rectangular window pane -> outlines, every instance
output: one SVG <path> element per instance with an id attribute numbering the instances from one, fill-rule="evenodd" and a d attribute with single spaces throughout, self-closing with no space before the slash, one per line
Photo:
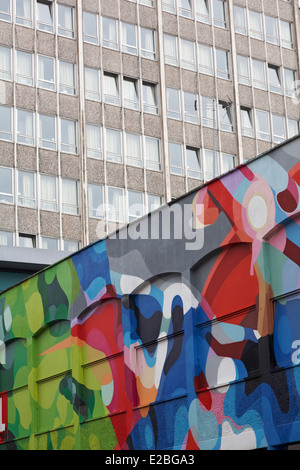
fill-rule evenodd
<path id="1" fill-rule="evenodd" d="M 146 168 L 160 171 L 161 169 L 160 147 L 159 140 L 154 138 L 146 137 L 145 138 L 145 142 L 146 162 Z"/>
<path id="2" fill-rule="evenodd" d="M 197 20 L 205 23 L 210 24 L 211 23 L 209 7 L 209 0 L 195 0 L 195 6 L 197 18 Z"/>
<path id="3" fill-rule="evenodd" d="M 0 3 L 0 20 L 11 21 L 11 0 L 1 0 Z"/>
<path id="4" fill-rule="evenodd" d="M 213 6 L 213 17 L 214 25 L 218 27 L 225 28 L 226 28 L 226 9 L 225 11 L 226 6 L 226 2 L 223 0 L 212 0 Z"/>
<path id="5" fill-rule="evenodd" d="M 119 84 L 119 79 L 117 75 L 110 74 L 108 73 L 104 73 L 103 79 L 104 95 L 104 99 L 106 103 L 117 105 L 120 105 Z"/>
<path id="6" fill-rule="evenodd" d="M 144 212 L 143 193 L 134 191 L 128 191 L 128 208 L 129 222 L 131 222 L 137 218 L 143 216 Z"/>
<path id="7" fill-rule="evenodd" d="M 150 212 L 155 210 L 160 207 L 163 203 L 163 197 L 161 196 L 154 195 L 148 194 L 148 212 Z"/>
<path id="8" fill-rule="evenodd" d="M 89 184 L 88 187 L 89 210 L 89 217 L 103 218 L 104 216 L 104 207 L 103 190 L 103 186 L 101 185 L 93 184 Z"/>
<path id="9" fill-rule="evenodd" d="M 98 15 L 92 13 L 84 12 L 83 13 L 83 25 L 84 41 L 88 43 L 94 44 L 98 44 Z"/>
<path id="10" fill-rule="evenodd" d="M 31 207 L 35 207 L 36 203 L 35 194 L 35 176 L 33 173 L 22 171 L 18 171 L 18 204 L 24 206 Z"/>
<path id="11" fill-rule="evenodd" d="M 13 233 L 11 232 L 4 231 L 0 231 L 0 245 L 3 246 L 13 246 L 14 242 L 14 240 Z"/>
<path id="12" fill-rule="evenodd" d="M 257 138 L 260 139 L 269 141 L 270 139 L 270 128 L 269 115 L 266 111 L 256 110 L 256 124 Z"/>
<path id="13" fill-rule="evenodd" d="M 61 146 L 60 150 L 63 152 L 74 153 L 72 154 L 77 154 L 77 129 L 76 122 L 68 120 L 61 119 Z"/>
<path id="14" fill-rule="evenodd" d="M 226 131 L 233 131 L 232 109 L 231 105 L 226 102 L 220 101 L 219 102 L 219 117 L 220 129 Z"/>
<path id="15" fill-rule="evenodd" d="M 39 87 L 51 90 L 55 90 L 54 67 L 54 59 L 50 57 L 40 56 L 38 56 L 38 85 Z"/>
<path id="16" fill-rule="evenodd" d="M 222 152 L 221 156 L 222 172 L 224 173 L 229 171 L 235 167 L 235 156 L 229 154 L 223 153 Z"/>
<path id="17" fill-rule="evenodd" d="M 13 177 L 12 169 L 10 168 L 6 168 L 0 167 L 0 202 L 3 203 L 13 203 L 13 181 L 12 177 Z"/>
<path id="18" fill-rule="evenodd" d="M 284 69 L 284 78 L 285 94 L 288 96 L 294 96 L 294 94 L 296 90 L 296 70 Z"/>
<path id="19" fill-rule="evenodd" d="M 249 27 L 250 37 L 251 37 L 262 40 L 263 38 L 262 21 L 262 17 L 261 13 L 255 11 L 249 10 Z"/>
<path id="20" fill-rule="evenodd" d="M 214 98 L 204 97 L 202 95 L 201 100 L 201 104 L 202 122 L 203 126 L 205 126 L 213 128 L 215 123 L 215 128 L 216 126 L 216 104 Z"/>
<path id="21" fill-rule="evenodd" d="M 213 75 L 213 68 L 212 51 L 212 47 L 207 45 L 199 44 L 198 45 L 199 72 L 202 73 L 206 74 Z"/>
<path id="22" fill-rule="evenodd" d="M 124 107 L 132 109 L 139 110 L 139 104 L 138 87 L 138 81 L 130 78 L 124 77 L 123 80 L 123 97 Z"/>
<path id="23" fill-rule="evenodd" d="M 140 136 L 136 134 L 128 133 L 126 133 L 126 160 L 127 164 L 133 166 L 142 167 L 142 158 L 141 147 Z"/>
<path id="24" fill-rule="evenodd" d="M 238 80 L 240 84 L 250 85 L 250 76 L 249 63 L 249 59 L 250 58 L 238 55 L 237 56 Z"/>
<path id="25" fill-rule="evenodd" d="M 224 50 L 216 49 L 216 69 L 217 75 L 219 78 L 230 79 L 229 60 L 228 56 L 228 52 Z"/>
<path id="26" fill-rule="evenodd" d="M 25 52 L 21 51 L 17 51 L 16 54 L 16 78 L 17 82 L 23 84 L 31 86 L 33 85 L 33 55 L 30 53 Z"/>
<path id="27" fill-rule="evenodd" d="M 16 0 L 16 23 L 19 24 L 30 27 L 32 27 L 32 0 Z"/>
<path id="28" fill-rule="evenodd" d="M 242 34 L 245 35 L 247 34 L 247 29 L 245 13 L 245 8 L 234 5 L 234 15 L 235 29 L 236 33 Z"/>
<path id="29" fill-rule="evenodd" d="M 108 18 L 102 17 L 102 46 L 114 49 L 118 49 L 119 45 L 118 44 L 118 39 L 117 24 L 116 20 Z"/>
<path id="30" fill-rule="evenodd" d="M 77 182 L 73 180 L 63 179 L 62 182 L 62 212 L 65 213 L 70 214 L 77 215 L 79 211 L 78 202 L 78 189 Z"/>
<path id="31" fill-rule="evenodd" d="M 272 135 L 274 143 L 279 143 L 285 140 L 286 139 L 285 118 L 282 116 L 272 114 Z"/>
<path id="32" fill-rule="evenodd" d="M 11 53 L 11 49 L 7 47 L 3 46 L 0 46 L 0 79 L 5 80 L 12 80 L 12 68 Z"/>
<path id="33" fill-rule="evenodd" d="M 294 119 L 288 119 L 288 138 L 290 138 L 294 137 L 294 136 L 299 134 L 299 121 L 298 121 Z"/>
<path id="34" fill-rule="evenodd" d="M 150 29 L 142 28 L 140 29 L 141 39 L 141 56 L 149 59 L 155 59 L 156 57 L 155 35 L 155 31 Z"/>
<path id="35" fill-rule="evenodd" d="M 193 178 L 197 179 L 201 179 L 202 177 L 202 173 L 201 168 L 199 151 L 197 149 L 189 148 L 187 146 L 186 151 L 187 171 L 187 176 Z"/>
<path id="36" fill-rule="evenodd" d="M 176 12 L 175 1 L 176 0 L 162 0 L 162 7 L 163 11 L 166 11 L 171 13 L 175 13 Z"/>
<path id="37" fill-rule="evenodd" d="M 44 210 L 56 211 L 58 210 L 57 191 L 57 180 L 55 176 L 45 175 L 40 175 L 40 208 Z"/>
<path id="38" fill-rule="evenodd" d="M 122 28 L 121 26 L 122 34 L 122 48 L 123 52 L 134 54 L 137 54 L 137 29 L 136 25 L 131 24 L 127 23 L 122 23 Z"/>
<path id="39" fill-rule="evenodd" d="M 199 123 L 198 102 L 198 97 L 195 93 L 184 92 L 184 117 L 185 121 L 195 123 L 195 124 Z"/>
<path id="40" fill-rule="evenodd" d="M 101 128 L 98 126 L 86 124 L 86 136 L 87 152 L 87 157 L 102 159 L 102 147 Z"/>
<path id="41" fill-rule="evenodd" d="M 252 59 L 252 64 L 253 84 L 254 88 L 255 87 L 263 89 L 266 89 L 266 77 L 265 66 L 264 62 L 257 60 Z"/>
<path id="42" fill-rule="evenodd" d="M 119 188 L 116 188 L 108 187 L 108 219 L 112 221 L 119 222 L 124 222 L 124 203 L 123 190 Z"/>
<path id="43" fill-rule="evenodd" d="M 56 118 L 52 116 L 43 115 L 39 114 L 39 145 L 40 147 L 52 150 L 56 150 Z"/>
<path id="44" fill-rule="evenodd" d="M 75 65 L 71 63 L 62 61 L 60 61 L 59 64 L 59 92 L 62 93 L 66 94 L 75 95 L 76 90 L 75 79 Z"/>
<path id="45" fill-rule="evenodd" d="M 122 163 L 122 145 L 121 138 L 122 136 L 121 131 L 112 129 L 106 129 L 106 158 L 108 161 L 119 162 L 117 163 Z"/>
<path id="46" fill-rule="evenodd" d="M 280 20 L 280 27 L 281 41 L 281 45 L 286 48 L 293 49 L 293 40 L 292 23 L 282 20 Z"/>
<path id="47" fill-rule="evenodd" d="M 281 87 L 280 71 L 279 67 L 268 64 L 268 74 L 270 91 L 277 93 L 281 93 L 282 90 Z"/>
<path id="48" fill-rule="evenodd" d="M 167 113 L 169 118 L 180 119 L 181 119 L 181 114 L 180 95 L 180 91 L 176 89 L 171 88 L 167 88 Z"/>
<path id="49" fill-rule="evenodd" d="M 84 68 L 85 74 L 85 98 L 87 99 L 99 101 L 100 99 L 100 74 L 99 70 L 93 68 L 87 67 Z"/>
<path id="50" fill-rule="evenodd" d="M 63 250 L 69 252 L 74 252 L 78 251 L 80 247 L 80 243 L 78 241 L 68 240 L 63 240 Z"/>
<path id="51" fill-rule="evenodd" d="M 177 41 L 177 37 L 164 34 L 164 51 L 165 63 L 171 65 L 178 66 L 178 52 Z"/>
<path id="52" fill-rule="evenodd" d="M 205 175 L 205 180 L 207 181 L 215 177 L 219 174 L 218 163 L 218 154 L 216 151 L 215 153 L 211 150 L 204 150 L 204 155 Z"/>
<path id="53" fill-rule="evenodd" d="M 266 41 L 275 44 L 279 44 L 278 35 L 278 27 L 277 20 L 276 18 L 265 15 L 265 27 Z"/>
<path id="54" fill-rule="evenodd" d="M 182 150 L 182 145 L 177 143 L 174 143 L 170 142 L 169 145 L 169 151 L 170 167 L 170 171 L 172 174 L 183 175 L 184 173 L 183 165 Z"/>
<path id="55" fill-rule="evenodd" d="M 41 1 L 37 0 L 37 25 L 38 29 L 49 32 L 53 33 L 53 5 L 52 1 L 40 0 Z"/>
<path id="56" fill-rule="evenodd" d="M 252 113 L 251 109 L 243 107 L 241 107 L 241 114 L 242 134 L 250 137 L 254 137 L 253 123 L 252 120 Z"/>
<path id="57" fill-rule="evenodd" d="M 29 111 L 17 110 L 17 142 L 23 144 L 30 145 L 34 145 L 35 141 L 34 134 L 34 113 Z"/>
<path id="58" fill-rule="evenodd" d="M 149 84 L 144 82 L 143 85 L 143 108 L 144 112 L 146 112 L 154 114 L 158 114 L 157 94 L 156 93 L 156 85 Z"/>
<path id="59" fill-rule="evenodd" d="M 181 65 L 182 67 L 190 70 L 194 70 L 196 69 L 195 60 L 195 45 L 193 42 L 181 39 L 180 45 L 181 53 L 180 52 L 181 58 Z"/>
<path id="60" fill-rule="evenodd" d="M 179 15 L 189 18 L 192 18 L 193 14 L 192 5 L 192 0 L 178 0 L 178 7 Z"/>
<path id="61" fill-rule="evenodd" d="M 36 246 L 36 240 L 35 236 L 31 235 L 29 235 L 19 234 L 19 247 L 28 248 L 35 248 Z"/>
<path id="62" fill-rule="evenodd" d="M 9 107 L 4 106 L 0 106 L 0 139 L 3 140 L 12 141 L 12 109 Z"/>
<path id="63" fill-rule="evenodd" d="M 58 4 L 58 34 L 69 38 L 74 38 L 75 36 L 74 25 L 74 14 L 73 9 L 74 8 L 63 5 Z"/>
<path id="64" fill-rule="evenodd" d="M 42 249 L 53 250 L 58 250 L 58 240 L 54 238 L 46 237 L 42 237 L 41 240 L 41 247 Z"/>

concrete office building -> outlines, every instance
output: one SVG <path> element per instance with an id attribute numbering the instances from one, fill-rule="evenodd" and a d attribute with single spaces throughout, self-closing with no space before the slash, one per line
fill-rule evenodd
<path id="1" fill-rule="evenodd" d="M 0 0 L 0 245 L 16 247 L 36 247 L 31 256 L 38 256 L 40 265 L 44 263 L 40 249 L 74 251 L 107 235 L 116 224 L 128 223 L 137 216 L 177 197 L 299 132 L 300 111 L 297 96 L 297 80 L 299 76 L 299 21 L 298 0 L 64 0 L 58 1 L 36 0 Z"/>

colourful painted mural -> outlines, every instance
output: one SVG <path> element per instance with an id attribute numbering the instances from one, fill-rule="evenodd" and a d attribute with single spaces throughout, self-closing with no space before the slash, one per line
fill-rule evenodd
<path id="1" fill-rule="evenodd" d="M 300 226 L 299 203 L 300 169 L 299 138 L 295 138 L 265 154 L 214 180 L 159 211 L 161 215 L 173 208 L 188 208 L 194 231 L 203 232 L 203 243 L 199 249 L 187 249 L 185 236 L 149 238 L 124 236 L 111 236 L 86 248 L 6 291 L 0 297 L 0 449 L 113 449 L 126 450 L 263 448 L 300 441 L 300 323 L 299 319 L 300 293 Z M 160 220 L 153 214 L 134 222 L 136 234 L 152 222 Z"/>

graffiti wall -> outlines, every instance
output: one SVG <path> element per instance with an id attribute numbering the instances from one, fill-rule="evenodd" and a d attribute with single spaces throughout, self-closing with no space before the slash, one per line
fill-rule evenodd
<path id="1" fill-rule="evenodd" d="M 299 138 L 295 138 L 179 199 L 155 213 L 138 220 L 116 234 L 86 248 L 6 291 L 0 297 L 0 449 L 213 449 L 247 449 L 262 448 L 300 441 L 300 244 L 299 186 L 300 182 Z"/>

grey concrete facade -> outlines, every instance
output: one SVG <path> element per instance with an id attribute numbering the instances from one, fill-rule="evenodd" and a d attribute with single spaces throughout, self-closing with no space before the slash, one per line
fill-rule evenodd
<path id="1" fill-rule="evenodd" d="M 179 196 L 217 175 L 261 153 L 299 132 L 300 111 L 297 96 L 297 81 L 299 77 L 299 16 L 297 0 L 206 0 L 67 0 L 48 2 L 31 1 L 21 10 L 19 1 L 1 1 L 0 20 L 0 119 L 7 124 L 0 127 L 0 178 L 8 182 L 8 189 L 0 192 L 0 231 L 3 243 L 21 246 L 24 241 L 38 248 L 54 247 L 60 250 L 75 250 L 105 236 L 117 224 L 128 223 L 138 212 L 131 201 L 142 203 L 141 213 Z M 263 70 L 264 81 L 257 79 L 258 70 Z M 211 160 L 214 151 L 217 158 L 217 168 Z M 250 118 L 251 129 L 245 123 L 245 116 Z M 202 14 L 207 6 L 208 16 Z M 280 85 L 273 83 L 277 76 Z M 220 112 L 214 103 L 220 103 Z"/>

